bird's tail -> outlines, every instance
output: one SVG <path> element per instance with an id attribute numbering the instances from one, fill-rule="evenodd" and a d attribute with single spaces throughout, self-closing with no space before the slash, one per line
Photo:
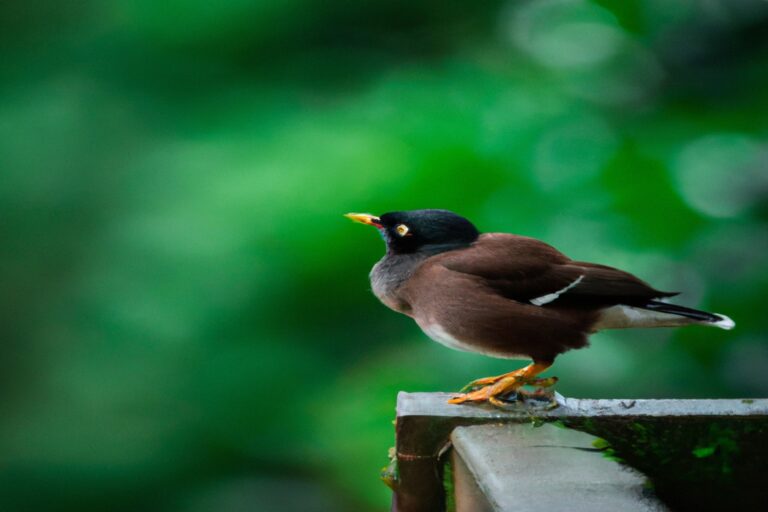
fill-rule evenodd
<path id="1" fill-rule="evenodd" d="M 707 312 L 686 307 L 655 300 L 651 300 L 644 304 L 636 307 L 647 310 L 662 313 L 688 318 L 697 323 L 715 326 L 727 330 L 734 328 L 736 323 L 730 318 L 724 315 Z"/>

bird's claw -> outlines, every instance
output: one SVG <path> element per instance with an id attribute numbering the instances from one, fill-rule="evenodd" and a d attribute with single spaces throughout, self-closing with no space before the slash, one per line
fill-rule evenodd
<path id="1" fill-rule="evenodd" d="M 519 380 L 523 374 L 523 370 L 516 370 L 516 371 L 496 376 L 477 379 L 470 382 L 460 389 L 460 393 L 466 393 L 487 387 L 489 387 L 504 379 L 515 379 Z"/>
<path id="2" fill-rule="evenodd" d="M 552 402 L 554 398 L 554 390 L 548 389 L 558 381 L 557 377 L 538 378 L 527 380 L 521 380 L 519 376 L 502 376 L 480 379 L 471 382 L 461 390 L 460 394 L 448 400 L 449 404 L 460 404 L 466 402 L 482 402 L 486 401 L 499 408 L 504 408 L 508 405 L 517 402 L 524 402 L 530 399 L 539 401 L 543 399 Z M 521 388 L 525 385 L 537 388 L 529 392 Z M 506 379 L 506 383 L 499 382 Z"/>
<path id="3" fill-rule="evenodd" d="M 483 378 L 474 380 L 470 382 L 461 388 L 459 392 L 462 393 L 466 393 L 489 386 L 495 383 L 499 380 L 504 377 L 503 374 L 502 376 L 490 377 Z"/>

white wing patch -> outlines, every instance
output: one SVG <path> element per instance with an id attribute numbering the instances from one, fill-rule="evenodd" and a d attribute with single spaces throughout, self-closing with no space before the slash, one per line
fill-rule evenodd
<path id="1" fill-rule="evenodd" d="M 577 279 L 565 287 L 553 293 L 548 294 L 529 300 L 533 305 L 540 306 L 550 303 L 557 299 L 564 293 L 565 293 L 576 286 L 582 281 L 585 276 L 581 274 Z"/>

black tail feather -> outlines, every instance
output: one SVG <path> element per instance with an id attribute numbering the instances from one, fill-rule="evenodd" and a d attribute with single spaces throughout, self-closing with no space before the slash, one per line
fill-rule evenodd
<path id="1" fill-rule="evenodd" d="M 666 303 L 661 301 L 651 300 L 644 304 L 639 306 L 640 308 L 665 313 L 682 316 L 705 322 L 710 322 L 714 323 L 720 321 L 724 318 L 718 315 L 678 305 Z"/>

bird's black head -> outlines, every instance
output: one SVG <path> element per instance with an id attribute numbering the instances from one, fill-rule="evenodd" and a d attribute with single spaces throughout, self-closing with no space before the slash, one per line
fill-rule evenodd
<path id="1" fill-rule="evenodd" d="M 379 217 L 366 214 L 346 214 L 353 220 L 377 227 L 386 243 L 388 252 L 396 254 L 412 253 L 420 251 L 427 252 L 439 252 L 467 246 L 474 242 L 480 234 L 470 221 L 448 210 L 425 209 L 384 213 Z"/>

